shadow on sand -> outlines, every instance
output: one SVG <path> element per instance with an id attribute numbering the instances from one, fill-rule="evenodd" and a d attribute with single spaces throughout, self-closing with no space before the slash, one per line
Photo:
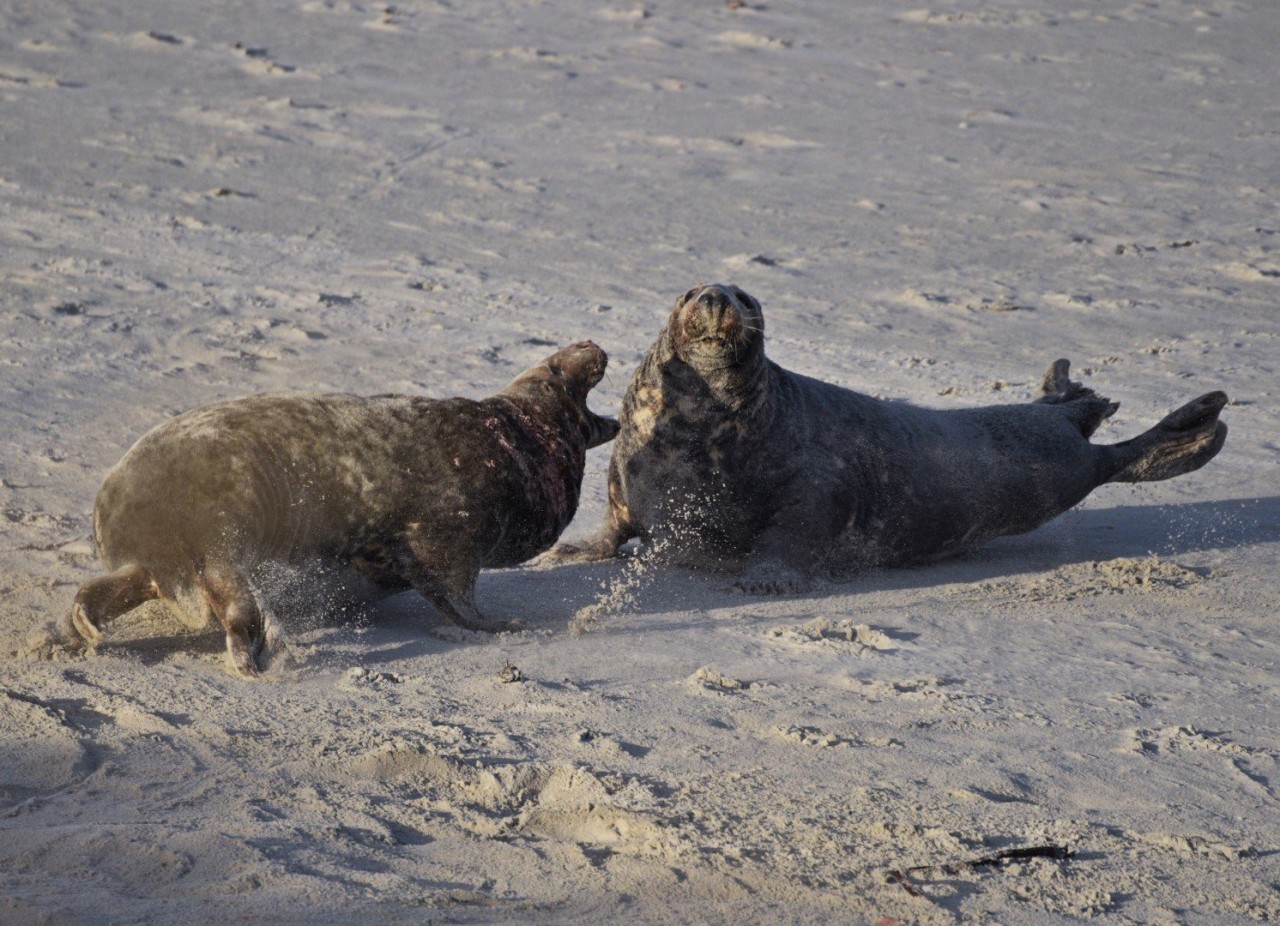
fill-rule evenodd
<path id="1" fill-rule="evenodd" d="M 1212 550 L 1225 550 L 1280 541 L 1280 495 L 1266 497 L 1161 505 L 1124 505 L 1106 508 L 1076 508 L 1029 534 L 997 539 L 964 556 L 930 565 L 874 570 L 836 582 L 822 584 L 798 598 L 819 599 L 875 591 L 918 589 L 956 583 L 970 583 L 1045 571 L 1075 563 L 1155 556 L 1166 559 Z M 560 631 L 574 613 L 601 600 L 637 571 L 635 556 L 602 563 L 507 570 L 483 574 L 477 596 L 485 612 L 502 619 L 521 618 L 530 628 Z M 622 610 L 709 610 L 749 606 L 761 598 L 736 592 L 729 574 L 698 573 L 672 566 L 652 565 L 630 592 L 635 598 Z"/>
<path id="2" fill-rule="evenodd" d="M 1106 508 L 1076 508 L 1029 534 L 995 540 L 968 555 L 928 566 L 875 570 L 838 582 L 824 583 L 797 597 L 814 601 L 864 592 L 922 589 L 957 583 L 973 583 L 1045 571 L 1077 563 L 1153 555 L 1166 559 L 1199 552 L 1231 549 L 1280 541 L 1280 496 L 1162 505 L 1124 505 Z M 729 574 L 698 573 L 677 567 L 647 563 L 631 550 L 620 559 L 599 563 L 486 571 L 479 580 L 476 596 L 482 610 L 492 620 L 520 620 L 528 630 L 563 634 L 576 613 L 613 596 L 619 607 L 605 609 L 602 621 L 614 614 L 641 611 L 707 611 L 750 608 L 762 599 L 735 591 Z M 358 614 L 278 618 L 287 636 L 306 632 L 311 649 L 333 651 L 317 660 L 329 668 L 351 665 L 385 665 L 411 658 L 447 652 L 457 647 L 501 643 L 504 638 L 457 631 L 415 592 L 390 597 Z M 214 655 L 224 647 L 222 631 L 210 627 L 203 632 L 120 639 L 104 643 L 103 649 L 127 652 L 147 665 L 167 661 L 182 653 Z"/>

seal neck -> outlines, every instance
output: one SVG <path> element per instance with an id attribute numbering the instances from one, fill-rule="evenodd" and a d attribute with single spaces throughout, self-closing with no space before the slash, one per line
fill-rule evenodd
<path id="1" fill-rule="evenodd" d="M 774 374 L 774 364 L 759 356 L 755 362 L 722 370 L 710 371 L 703 376 L 713 396 L 734 414 L 753 414 L 767 403 Z"/>
<path id="2" fill-rule="evenodd" d="M 580 454 L 591 448 L 607 442 L 615 436 L 618 426 L 616 421 L 594 414 L 585 404 L 564 393 L 548 390 L 541 394 L 504 392 L 494 397 L 503 400 L 517 411 L 517 418 L 528 430 L 534 421 L 540 424 L 535 428 L 544 439 L 553 434 L 558 440 L 573 448 Z"/>
<path id="3" fill-rule="evenodd" d="M 777 381 L 781 372 L 778 366 L 761 353 L 754 360 L 749 371 L 743 371 L 729 387 L 738 413 L 748 416 L 759 425 L 767 424 L 772 418 L 776 405 L 775 398 L 778 394 Z"/>
<path id="4" fill-rule="evenodd" d="M 682 367 L 702 384 L 699 391 L 717 407 L 733 415 L 746 414 L 753 415 L 768 404 L 777 372 L 776 365 L 769 361 L 758 344 L 747 348 L 746 355 L 722 364 L 707 362 L 681 356 L 674 343 L 668 343 L 668 370 Z"/>

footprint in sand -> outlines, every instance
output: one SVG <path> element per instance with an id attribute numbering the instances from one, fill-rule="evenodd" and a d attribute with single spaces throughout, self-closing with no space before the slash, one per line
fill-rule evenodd
<path id="1" fill-rule="evenodd" d="M 813 726 L 801 725 L 787 725 L 774 728 L 774 733 L 783 739 L 803 746 L 815 748 L 850 747 L 902 748 L 904 744 L 901 740 L 889 737 L 865 738 L 842 736 Z"/>
<path id="2" fill-rule="evenodd" d="M 10 690 L 0 690 L 0 753 L 5 757 L 0 766 L 0 807 L 12 806 L 38 794 L 58 790 L 81 780 L 91 772 L 95 763 L 81 738 L 76 732 L 65 709 L 51 702 Z"/>
<path id="3" fill-rule="evenodd" d="M 666 855 L 674 852 L 674 838 L 657 818 L 641 810 L 618 806 L 618 791 L 626 791 L 628 800 L 634 800 L 637 789 L 604 779 L 581 767 L 563 765 L 547 766 L 530 763 L 492 765 L 446 757 L 407 742 L 392 742 L 342 763 L 337 772 L 346 779 L 409 783 L 418 788 L 425 786 L 436 792 L 433 811 L 454 816 L 460 827 L 483 837 L 507 840 L 517 836 L 607 847 L 613 852 L 644 855 Z"/>
<path id="4" fill-rule="evenodd" d="M 720 693 L 741 691 L 750 687 L 750 683 L 727 676 L 709 666 L 702 666 L 688 678 L 688 682 L 700 690 Z"/>
<path id="5" fill-rule="evenodd" d="M 858 692 L 870 701 L 894 700 L 901 701 L 919 701 L 945 703 L 969 701 L 979 705 L 988 703 L 988 699 L 951 690 L 964 682 L 960 679 L 930 675 L 911 678 L 891 679 L 855 680 Z"/>
<path id="6" fill-rule="evenodd" d="M 1111 560 L 1072 564 L 1054 570 L 1046 575 L 1018 581 L 995 581 L 978 583 L 977 587 L 985 600 L 992 592 L 1005 598 L 1002 604 L 1048 601 L 1069 601 L 1081 598 L 1134 593 L 1165 593 L 1183 590 L 1205 581 L 1211 574 L 1207 569 L 1194 569 L 1153 557 L 1143 559 L 1122 557 Z"/>
<path id="7" fill-rule="evenodd" d="M 1225 760 L 1232 775 L 1249 789 L 1274 801 L 1277 794 L 1273 783 L 1280 768 L 1280 753 L 1264 748 L 1250 746 L 1236 742 L 1222 732 L 1202 731 L 1190 725 L 1154 729 L 1138 729 L 1130 732 L 1127 747 L 1152 757 L 1168 754 L 1216 754 Z"/>
<path id="8" fill-rule="evenodd" d="M 1233 741 L 1224 734 L 1200 730 L 1191 725 L 1155 729 L 1138 729 L 1131 732 L 1131 747 L 1139 751 L 1151 753 L 1189 751 L 1202 751 L 1222 753 L 1228 755 L 1266 758 L 1274 761 L 1280 758 L 1280 754 L 1261 748 L 1247 746 Z"/>
<path id="9" fill-rule="evenodd" d="M 860 656 L 872 652 L 891 652 L 895 649 L 894 641 L 885 633 L 866 624 L 857 623 L 849 619 L 832 620 L 824 616 L 819 616 L 805 623 L 793 625 L 779 625 L 769 628 L 765 634 L 767 639 L 796 646 L 817 646 L 847 650 Z"/>

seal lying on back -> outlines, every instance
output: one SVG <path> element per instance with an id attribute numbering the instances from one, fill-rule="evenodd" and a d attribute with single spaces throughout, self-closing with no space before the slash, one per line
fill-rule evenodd
<path id="1" fill-rule="evenodd" d="M 609 507 L 599 535 L 584 545 L 560 545 L 549 558 L 562 561 L 606 559 L 631 537 L 686 564 L 745 569 L 741 585 L 749 591 L 781 591 L 803 586 L 815 573 L 846 574 L 862 567 L 919 563 L 955 554 L 991 538 L 1029 531 L 1073 506 L 1103 483 L 1163 480 L 1198 469 L 1220 451 L 1228 429 L 1216 420 L 1228 398 L 1214 391 L 1187 404 L 1138 437 L 1113 445 L 1093 445 L 1088 438 L 1119 406 L 1068 379 L 1068 361 L 1056 360 L 1044 378 L 1043 396 L 1033 403 L 942 411 L 883 401 L 782 369 L 765 356 L 762 307 L 736 286 L 698 285 L 683 296 L 629 384 L 609 469 Z"/>
<path id="2" fill-rule="evenodd" d="M 314 564 L 358 576 L 372 598 L 413 587 L 456 623 L 471 629 L 490 629 L 474 605 L 474 586 L 480 567 L 511 567 L 551 547 L 576 511 L 587 449 L 612 440 L 619 425 L 587 410 L 587 394 L 602 378 L 608 357 L 589 340 L 564 348 L 518 377 L 499 394 L 484 400 L 329 394 L 267 394 L 211 405 L 179 416 L 144 435 L 106 476 L 93 511 L 99 555 L 110 574 L 82 584 L 61 630 L 69 643 L 96 643 L 106 622 L 150 599 L 159 598 L 191 626 L 202 626 L 215 616 L 225 629 L 232 666 L 242 675 L 255 675 L 266 628 L 254 587 L 274 564 Z"/>

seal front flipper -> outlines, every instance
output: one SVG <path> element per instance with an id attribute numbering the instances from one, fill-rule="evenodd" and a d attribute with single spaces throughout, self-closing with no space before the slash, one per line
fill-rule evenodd
<path id="1" fill-rule="evenodd" d="M 622 497 L 615 456 L 610 462 L 609 473 L 609 503 L 604 521 L 594 537 L 582 543 L 561 543 L 545 554 L 540 561 L 552 564 L 601 561 L 615 557 L 620 547 L 639 534 L 630 522 L 629 511 Z"/>
<path id="2" fill-rule="evenodd" d="M 1099 448 L 1103 455 L 1103 482 L 1140 482 L 1165 480 L 1196 470 L 1213 458 L 1224 444 L 1227 434 L 1227 424 L 1218 421 L 1218 415 L 1230 400 L 1224 392 L 1214 390 L 1173 411 L 1154 427 L 1131 440 Z"/>
<path id="3" fill-rule="evenodd" d="M 587 409 L 586 418 L 588 427 L 587 450 L 600 446 L 613 440 L 620 430 L 620 423 L 614 418 L 599 415 Z"/>
<path id="4" fill-rule="evenodd" d="M 1069 378 L 1070 362 L 1064 358 L 1053 362 L 1045 373 L 1042 383 L 1042 396 L 1032 404 L 1048 404 L 1061 406 L 1085 438 L 1091 437 L 1103 421 L 1111 417 L 1119 409 L 1119 404 L 1099 395 L 1091 389 Z"/>
<path id="5" fill-rule="evenodd" d="M 445 532 L 432 531 L 422 524 L 416 524 L 406 532 L 407 549 L 402 556 L 400 570 L 402 577 L 421 595 L 433 604 L 445 619 L 468 630 L 491 633 L 517 628 L 488 620 L 479 612 L 474 599 L 474 591 L 480 568 L 477 558 L 467 552 L 480 546 L 475 539 L 457 530 L 450 543 Z"/>
<path id="6" fill-rule="evenodd" d="M 64 618 L 59 629 L 64 645 L 77 648 L 96 645 L 108 623 L 145 602 L 159 597 L 159 590 L 151 573 L 137 564 L 128 564 L 107 575 L 83 583 L 78 590 L 71 609 Z"/>
<path id="7" fill-rule="evenodd" d="M 781 560 L 773 559 L 754 559 L 733 584 L 734 589 L 743 593 L 757 595 L 778 595 L 803 594 L 812 587 L 812 578 L 805 572 Z"/>
<path id="8" fill-rule="evenodd" d="M 796 524 L 811 525 L 813 521 L 801 521 L 797 508 L 792 508 L 783 513 L 784 521 L 765 530 L 757 539 L 734 586 L 736 590 L 749 594 L 764 595 L 801 594 L 811 589 L 813 582 L 811 567 L 816 557 L 795 540 L 795 526 L 789 522 L 796 518 Z"/>
<path id="9" fill-rule="evenodd" d="M 484 618 L 474 603 L 474 590 L 442 590 L 433 592 L 422 592 L 446 618 L 464 629 L 477 632 L 492 633 L 521 630 L 523 626 L 519 621 L 495 622 Z"/>
<path id="10" fill-rule="evenodd" d="M 605 521 L 595 535 L 588 540 L 578 543 L 560 543 L 541 557 L 543 562 L 554 564 L 602 561 L 616 557 L 621 546 L 637 534 L 634 531 L 621 524 L 612 509 L 606 515 Z"/>
<path id="11" fill-rule="evenodd" d="M 812 566 L 816 559 L 815 554 L 794 536 L 795 527 L 785 522 L 767 528 L 757 539 L 733 588 L 747 594 L 766 595 L 801 594 L 810 590 L 813 584 Z M 796 521 L 798 525 L 811 526 L 813 521 Z"/>
<path id="12" fill-rule="evenodd" d="M 607 522 L 595 536 L 581 543 L 561 543 L 542 556 L 540 561 L 549 564 L 556 564 L 603 561 L 617 556 L 619 548 L 630 538 L 615 531 Z"/>

